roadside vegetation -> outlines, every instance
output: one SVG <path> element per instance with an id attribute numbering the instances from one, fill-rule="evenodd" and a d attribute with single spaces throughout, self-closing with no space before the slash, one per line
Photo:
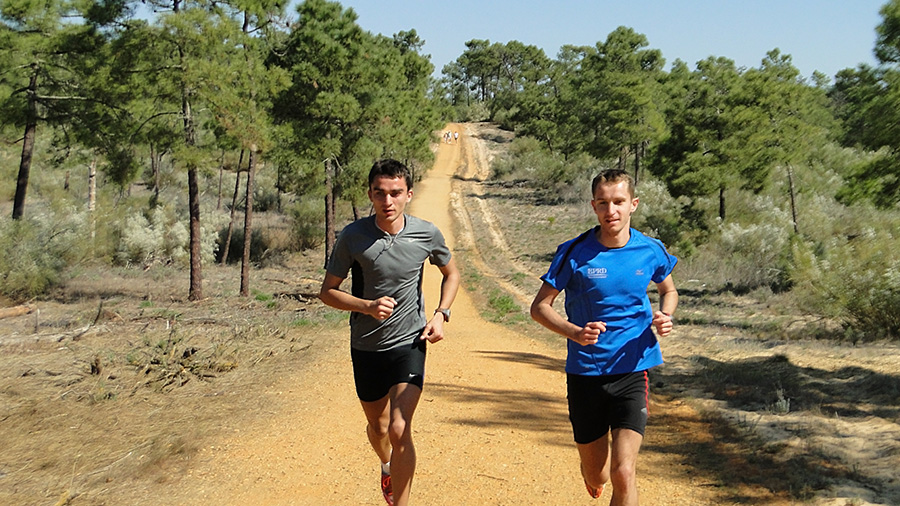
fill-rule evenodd
<path id="1" fill-rule="evenodd" d="M 4 196 L 0 226 L 0 294 L 16 302 L 44 297 L 86 264 L 149 268 L 157 264 L 186 267 L 189 299 L 203 299 L 203 266 L 222 261 L 241 263 L 240 294 L 250 296 L 249 270 L 281 256 L 324 244 L 326 257 L 340 225 L 364 212 L 363 175 L 373 159 L 390 156 L 409 163 L 420 178 L 433 159 L 428 142 L 445 121 L 487 120 L 516 135 L 507 155 L 493 164 L 493 180 L 532 186 L 541 205 L 578 201 L 591 176 L 604 167 L 627 168 L 637 178 L 644 205 L 636 225 L 665 241 L 682 260 L 679 275 L 717 291 L 789 293 L 802 311 L 841 324 L 821 331 L 821 336 L 853 340 L 896 339 L 900 333 L 900 261 L 894 246 L 899 233 L 900 162 L 895 101 L 900 94 L 900 1 L 885 3 L 874 49 L 881 65 L 844 69 L 835 76 L 801 76 L 787 53 L 775 47 L 754 68 L 739 68 L 724 55 L 691 64 L 676 60 L 666 72 L 664 55 L 641 34 L 622 26 L 592 46 L 563 46 L 554 59 L 532 45 L 474 39 L 438 80 L 414 29 L 387 36 L 370 34 L 359 26 L 354 12 L 328 0 L 307 0 L 289 14 L 282 3 L 162 2 L 67 2 L 25 2 L 5 2 L 0 10 L 0 136 L 0 190 Z M 514 302 L 497 293 L 493 304 L 502 312 Z"/>

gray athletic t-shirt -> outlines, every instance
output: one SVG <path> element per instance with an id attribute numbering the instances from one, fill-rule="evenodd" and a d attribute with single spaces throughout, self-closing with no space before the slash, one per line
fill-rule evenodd
<path id="1" fill-rule="evenodd" d="M 393 297 L 397 303 L 388 319 L 381 321 L 362 313 L 350 312 L 351 348 L 364 351 L 383 351 L 405 344 L 410 344 L 419 337 L 426 323 L 422 282 L 425 259 L 435 266 L 444 266 L 451 260 L 451 254 L 439 229 L 430 222 L 405 214 L 405 227 L 394 237 L 376 227 L 374 215 L 357 220 L 344 228 L 337 239 L 327 270 L 329 274 L 345 279 L 352 272 L 351 294 L 370 301 L 383 296 Z"/>

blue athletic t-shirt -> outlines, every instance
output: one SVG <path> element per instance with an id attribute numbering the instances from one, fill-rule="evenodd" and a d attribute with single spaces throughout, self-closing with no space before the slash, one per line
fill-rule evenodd
<path id="1" fill-rule="evenodd" d="M 581 327 L 592 321 L 605 321 L 606 331 L 600 334 L 597 344 L 584 346 L 568 339 L 566 373 L 591 376 L 620 374 L 645 370 L 663 363 L 660 347 L 652 328 L 653 311 L 647 292 L 650 282 L 660 283 L 670 274 L 678 259 L 669 254 L 659 240 L 649 237 L 634 229 L 630 229 L 630 239 L 622 248 L 607 248 L 598 241 L 595 228 L 584 237 L 573 239 L 559 246 L 548 271 L 541 279 L 560 292 L 565 291 L 565 310 L 569 321 Z"/>

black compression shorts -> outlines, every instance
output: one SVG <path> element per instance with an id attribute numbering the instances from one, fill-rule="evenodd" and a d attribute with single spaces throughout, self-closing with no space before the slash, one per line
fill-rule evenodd
<path id="1" fill-rule="evenodd" d="M 402 383 L 410 383 L 422 389 L 424 381 L 424 373 L 427 341 L 417 339 L 410 345 L 402 345 L 386 351 L 376 352 L 362 351 L 351 348 L 351 354 L 357 395 L 362 402 L 374 402 L 386 396 L 392 386 Z"/>
<path id="2" fill-rule="evenodd" d="M 646 371 L 625 374 L 601 376 L 591 376 L 567 374 L 567 384 L 569 415 L 576 443 L 583 444 L 591 443 L 602 437 L 610 430 L 622 428 L 631 429 L 643 435 L 646 427 L 648 412 L 649 382 Z"/>

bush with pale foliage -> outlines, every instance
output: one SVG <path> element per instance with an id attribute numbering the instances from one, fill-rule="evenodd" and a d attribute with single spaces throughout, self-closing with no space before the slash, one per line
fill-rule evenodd
<path id="1" fill-rule="evenodd" d="M 88 250 L 86 238 L 90 237 L 87 215 L 83 212 L 79 212 L 70 209 L 60 212 L 47 211 L 30 218 L 14 220 L 8 218 L 0 219 L 0 294 L 16 300 L 24 300 L 44 294 L 52 287 L 62 282 L 65 269 L 82 258 Z"/>
<path id="2" fill-rule="evenodd" d="M 145 266 L 156 264 L 185 263 L 189 260 L 189 244 L 190 236 L 186 217 L 178 216 L 171 208 L 160 206 L 149 211 L 149 217 L 140 212 L 136 212 L 126 217 L 119 232 L 119 238 L 116 259 L 120 264 L 127 265 L 137 264 Z M 217 247 L 217 235 L 211 231 L 216 230 L 226 218 L 222 213 L 209 212 L 201 214 L 201 255 L 204 263 L 214 263 Z"/>
<path id="3" fill-rule="evenodd" d="M 797 242 L 792 246 L 793 260 L 790 276 L 794 286 L 793 291 L 799 304 L 812 312 L 839 319 L 843 323 L 847 336 L 852 340 L 880 338 L 900 339 L 900 255 L 896 247 L 898 238 L 888 232 L 878 232 L 869 228 L 864 234 L 850 238 L 833 238 L 823 245 L 814 246 L 807 242 Z"/>

